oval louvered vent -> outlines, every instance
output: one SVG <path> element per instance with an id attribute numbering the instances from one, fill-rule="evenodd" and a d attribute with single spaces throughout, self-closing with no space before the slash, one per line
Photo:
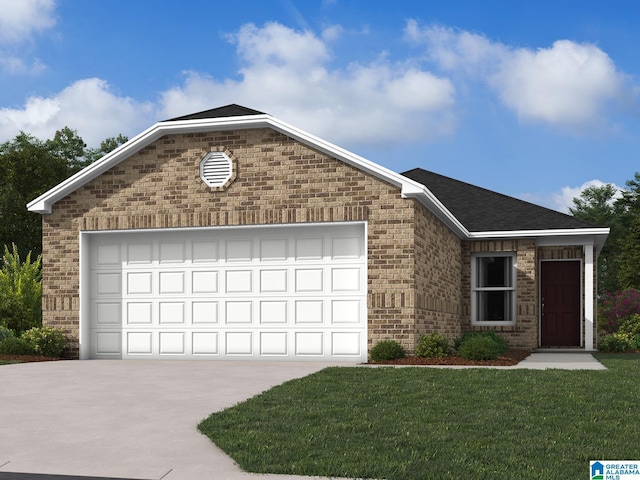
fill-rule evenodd
<path id="1" fill-rule="evenodd" d="M 200 165 L 200 174 L 203 181 L 210 187 L 222 187 L 232 177 L 232 161 L 224 152 L 211 152 L 205 156 Z"/>

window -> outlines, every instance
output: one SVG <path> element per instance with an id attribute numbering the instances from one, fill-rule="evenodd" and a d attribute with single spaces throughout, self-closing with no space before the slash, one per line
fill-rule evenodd
<path id="1" fill-rule="evenodd" d="M 516 253 L 493 253 L 491 254 L 478 254 L 472 256 L 471 275 L 471 305 L 472 323 L 488 325 L 514 325 L 516 318 Z"/>

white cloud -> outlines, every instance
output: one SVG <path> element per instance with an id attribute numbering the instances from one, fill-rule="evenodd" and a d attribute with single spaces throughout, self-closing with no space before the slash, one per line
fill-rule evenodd
<path id="1" fill-rule="evenodd" d="M 594 45 L 586 44 L 577 44 L 565 39 L 554 43 L 551 48 L 534 51 L 523 49 L 515 50 L 491 79 L 491 83 L 498 91 L 503 102 L 515 111 L 520 118 L 537 120 L 578 130 L 599 124 L 609 101 L 617 99 L 618 93 L 625 90 L 625 80 L 623 75 L 617 71 L 613 62 L 608 55 Z"/>
<path id="2" fill-rule="evenodd" d="M 130 98 L 117 96 L 105 80 L 91 78 L 77 81 L 54 96 L 48 98 L 30 97 L 22 109 L 0 108 L 0 141 L 12 138 L 22 130 L 42 139 L 52 138 L 55 131 L 67 126 L 78 131 L 79 134 L 89 146 L 96 147 L 104 139 L 121 133 L 131 136 L 149 126 L 153 120 L 153 109 L 151 105 L 137 102 Z"/>
<path id="3" fill-rule="evenodd" d="M 42 73 L 45 69 L 44 64 L 38 59 L 27 61 L 22 58 L 25 54 L 20 50 L 23 43 L 31 39 L 34 33 L 46 30 L 54 26 L 56 22 L 53 15 L 56 3 L 52 0 L 0 0 L 0 70 L 13 75 L 36 75 Z"/>
<path id="4" fill-rule="evenodd" d="M 413 19 L 406 24 L 405 37 L 415 44 L 426 46 L 427 58 L 446 71 L 482 81 L 494 90 L 504 105 L 511 110 L 522 120 L 542 122 L 578 133 L 582 133 L 607 125 L 606 116 L 611 105 L 635 97 L 634 89 L 626 75 L 617 70 L 613 60 L 595 45 L 558 39 L 551 47 L 538 49 L 517 48 L 489 40 L 483 35 L 437 26 L 420 27 Z"/>
<path id="5" fill-rule="evenodd" d="M 550 208 L 568 214 L 570 208 L 574 207 L 573 198 L 579 198 L 584 190 L 590 187 L 600 187 L 608 183 L 597 179 L 593 179 L 585 182 L 579 186 L 565 186 L 558 192 L 547 194 L 534 194 L 526 193 L 520 196 L 524 200 Z M 613 184 L 618 191 L 618 193 L 615 198 L 621 197 L 621 188 Z"/>
<path id="6" fill-rule="evenodd" d="M 0 43 L 18 43 L 23 41 L 29 39 L 32 33 L 48 29 L 55 25 L 56 21 L 53 15 L 56 3 L 52 0 L 0 0 Z"/>
<path id="7" fill-rule="evenodd" d="M 333 69 L 329 66 L 332 54 L 326 41 L 309 31 L 297 31 L 276 23 L 270 23 L 261 28 L 249 23 L 229 38 L 236 46 L 241 63 L 240 80 L 220 80 L 195 72 L 187 72 L 183 84 L 164 92 L 162 96 L 163 117 L 168 118 L 228 103 L 240 103 L 271 114 L 329 140 L 350 145 L 399 143 L 407 140 L 428 139 L 448 134 L 454 129 L 453 107 L 455 99 L 455 89 L 449 80 L 411 66 L 392 64 L 383 58 L 368 64 L 353 63 L 343 69 Z M 339 31 L 328 27 L 323 30 L 327 39 L 337 40 Z"/>

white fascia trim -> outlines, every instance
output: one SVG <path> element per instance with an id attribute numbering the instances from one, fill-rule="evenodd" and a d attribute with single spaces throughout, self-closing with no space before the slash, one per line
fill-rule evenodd
<path id="1" fill-rule="evenodd" d="M 79 172 L 54 187 L 39 197 L 27 204 L 27 210 L 43 214 L 51 213 L 53 205 L 58 201 L 161 137 L 170 134 L 191 133 L 258 128 L 272 128 L 313 148 L 338 159 L 354 167 L 401 189 L 402 198 L 416 198 L 432 211 L 463 238 L 469 233 L 462 225 L 425 186 L 344 149 L 266 114 L 260 115 L 229 117 L 159 122 Z"/>
<path id="2" fill-rule="evenodd" d="M 579 245 L 594 245 L 596 248 L 596 254 L 599 254 L 610 232 L 610 228 L 595 228 L 571 229 L 540 230 L 505 231 L 485 232 L 474 232 L 470 233 L 469 239 L 495 239 L 499 238 L 503 239 L 514 238 L 535 238 L 537 246 Z"/>

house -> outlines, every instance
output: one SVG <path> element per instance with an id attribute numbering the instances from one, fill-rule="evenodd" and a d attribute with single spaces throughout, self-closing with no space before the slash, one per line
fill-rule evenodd
<path id="1" fill-rule="evenodd" d="M 159 122 L 27 205 L 29 210 L 43 214 L 43 324 L 64 329 L 71 340 L 76 358 L 330 359 L 364 361 L 371 346 L 382 339 L 396 339 L 411 352 L 420 336 L 435 331 L 454 339 L 463 331 L 494 329 L 515 348 L 566 347 L 593 350 L 595 333 L 595 264 L 609 231 L 572 217 L 420 169 L 398 174 L 259 111 L 233 105 Z"/>

